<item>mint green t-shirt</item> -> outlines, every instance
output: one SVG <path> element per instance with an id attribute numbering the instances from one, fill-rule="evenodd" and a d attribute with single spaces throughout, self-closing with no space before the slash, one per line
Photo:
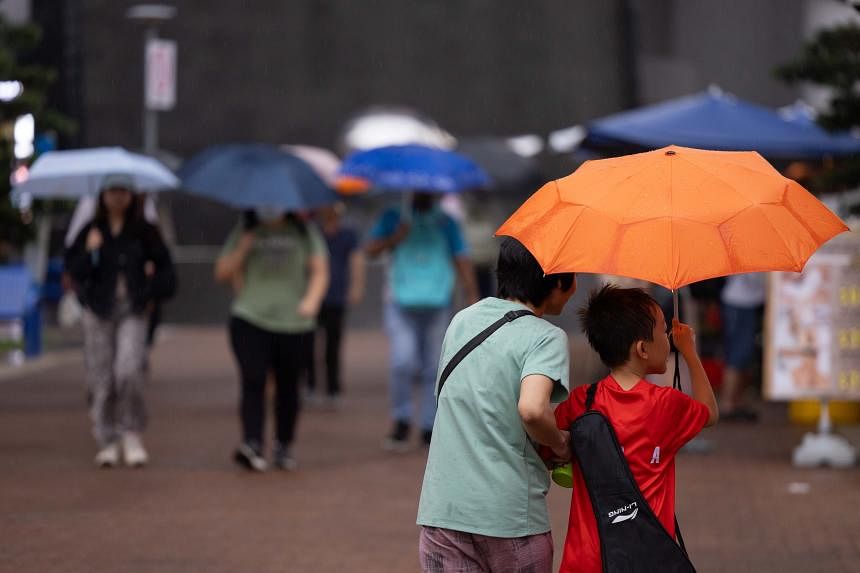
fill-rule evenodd
<path id="1" fill-rule="evenodd" d="M 551 399 L 555 404 L 567 398 L 569 385 L 569 350 L 566 333 L 542 318 L 525 316 L 504 325 L 467 356 L 452 372 L 445 384 L 439 400 L 418 511 L 417 524 L 491 536 L 509 538 L 545 533 L 551 529 L 545 497 L 549 487 L 548 472 L 524 428 L 517 409 L 522 378 L 532 374 L 542 374 L 555 381 Z M 486 298 L 458 313 L 447 330 L 439 366 L 439 374 L 455 354 L 473 337 L 509 311 L 527 308 L 520 304 L 496 298 Z"/>
<path id="2" fill-rule="evenodd" d="M 314 224 L 306 224 L 307 233 L 303 234 L 293 223 L 273 229 L 261 225 L 255 229 L 256 241 L 245 263 L 243 288 L 235 297 L 231 311 L 232 315 L 245 320 L 262 329 L 283 333 L 299 333 L 314 330 L 316 322 L 314 318 L 306 318 L 299 315 L 297 308 L 307 289 L 309 273 L 308 262 L 312 255 L 328 257 L 325 241 Z M 228 253 L 234 249 L 243 231 L 240 224 L 232 231 L 223 249 L 222 254 Z"/>

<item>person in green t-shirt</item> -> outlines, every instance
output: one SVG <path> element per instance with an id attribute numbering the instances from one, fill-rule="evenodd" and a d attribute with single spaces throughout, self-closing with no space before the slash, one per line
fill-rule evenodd
<path id="1" fill-rule="evenodd" d="M 273 450 L 273 464 L 280 469 L 294 470 L 297 465 L 291 449 L 299 408 L 298 375 L 307 360 L 306 335 L 315 329 L 317 315 L 329 281 L 328 256 L 324 240 L 317 228 L 297 215 L 269 209 L 244 212 L 242 223 L 231 233 L 216 264 L 215 280 L 231 283 L 235 293 L 229 328 L 231 343 L 239 367 L 241 380 L 240 412 L 243 440 L 234 455 L 235 462 L 250 470 L 263 471 L 268 466 L 262 452 L 265 411 L 265 389 L 267 373 L 273 370 L 276 383 L 276 438 Z"/>
<path id="2" fill-rule="evenodd" d="M 537 450 L 538 444 L 550 447 L 559 461 L 570 460 L 569 433 L 556 427 L 551 404 L 563 401 L 569 393 L 569 351 L 566 333 L 541 317 L 559 314 L 577 288 L 574 273 L 545 275 L 534 257 L 516 240 L 508 237 L 501 243 L 497 267 L 498 297 L 488 297 L 459 312 L 448 327 L 439 364 L 439 376 L 457 352 L 476 335 L 511 311 L 528 310 L 532 313 L 505 324 L 471 352 L 454 368 L 440 393 L 437 374 L 438 406 L 419 505 L 417 523 L 421 526 L 419 548 L 422 570 L 426 572 L 471 570 L 550 572 L 552 565 L 552 541 L 545 497 L 549 486 L 548 471 Z"/>

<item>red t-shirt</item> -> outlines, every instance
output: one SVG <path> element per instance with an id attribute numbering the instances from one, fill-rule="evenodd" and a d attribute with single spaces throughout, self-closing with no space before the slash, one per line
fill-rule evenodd
<path id="1" fill-rule="evenodd" d="M 675 455 L 682 446 L 699 433 L 707 422 L 709 415 L 707 407 L 679 391 L 641 380 L 630 390 L 626 391 L 609 375 L 598 384 L 593 408 L 605 415 L 612 424 L 633 475 L 646 500 L 667 531 L 674 537 Z M 581 470 L 574 464 L 572 495 L 568 529 L 560 573 L 600 573 L 602 568 L 598 530 L 590 499 Z M 568 429 L 571 422 L 584 413 L 587 385 L 576 387 L 568 399 L 557 407 L 555 414 L 558 428 Z"/>

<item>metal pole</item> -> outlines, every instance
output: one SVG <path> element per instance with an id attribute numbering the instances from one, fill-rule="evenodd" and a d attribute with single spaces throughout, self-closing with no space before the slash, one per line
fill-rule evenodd
<path id="1" fill-rule="evenodd" d="M 679 294 L 677 289 L 672 290 L 673 298 L 673 308 L 674 310 L 673 317 L 678 319 L 680 322 L 679 309 Z"/>
<path id="2" fill-rule="evenodd" d="M 150 25 L 145 29 L 144 50 L 144 64 L 143 68 L 144 80 L 143 113 L 143 150 L 146 155 L 154 156 L 158 148 L 158 111 L 148 108 L 146 94 L 147 72 L 147 47 L 151 40 L 158 38 L 156 26 Z"/>
<path id="3" fill-rule="evenodd" d="M 683 387 L 681 383 L 680 370 L 680 357 L 676 346 L 674 353 L 675 360 L 673 382 L 673 387 L 677 386 L 678 390 L 683 392 Z M 673 301 L 673 319 L 678 319 L 680 322 L 679 311 L 679 294 L 677 289 L 672 289 Z M 669 325 L 671 330 L 672 325 Z"/>
<path id="4" fill-rule="evenodd" d="M 820 414 L 818 426 L 818 434 L 830 434 L 832 430 L 832 423 L 829 411 L 829 398 L 822 398 L 820 401 Z"/>

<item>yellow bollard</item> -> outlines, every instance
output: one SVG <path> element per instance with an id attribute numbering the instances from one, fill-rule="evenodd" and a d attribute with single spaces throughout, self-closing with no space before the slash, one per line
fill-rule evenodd
<path id="1" fill-rule="evenodd" d="M 794 400 L 789 403 L 789 418 L 792 423 L 800 425 L 813 425 L 817 423 L 820 415 L 820 400 Z M 860 423 L 860 402 L 846 401 L 829 401 L 829 408 L 830 418 L 834 424 L 855 424 Z"/>

